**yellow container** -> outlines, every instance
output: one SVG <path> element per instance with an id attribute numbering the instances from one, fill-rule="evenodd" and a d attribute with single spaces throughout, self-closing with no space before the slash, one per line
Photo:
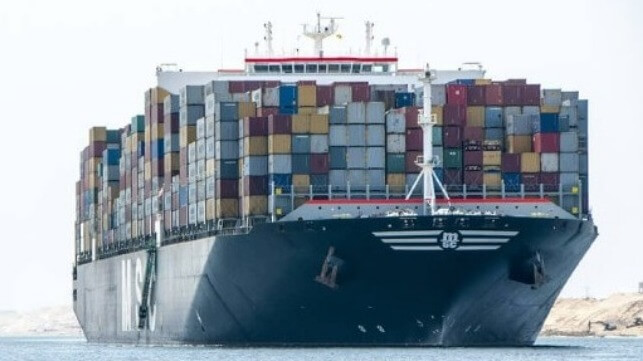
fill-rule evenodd
<path id="1" fill-rule="evenodd" d="M 179 129 L 179 135 L 180 141 L 179 139 L 180 147 L 182 148 L 186 148 L 191 143 L 196 141 L 196 128 L 197 127 L 188 125 L 189 126 L 184 126 Z"/>
<path id="2" fill-rule="evenodd" d="M 101 161 L 102 158 L 96 157 L 92 157 L 87 160 L 88 170 L 88 174 L 92 175 L 98 173 L 100 167 Z"/>
<path id="3" fill-rule="evenodd" d="M 250 137 L 243 138 L 244 152 L 243 156 L 262 156 L 267 155 L 268 149 L 268 140 L 266 136 L 254 136 Z"/>
<path id="4" fill-rule="evenodd" d="M 298 187 L 308 187 L 310 184 L 310 176 L 306 174 L 293 174 L 292 179 L 293 186 Z"/>
<path id="5" fill-rule="evenodd" d="M 297 134 L 306 134 L 310 133 L 310 115 L 302 114 L 297 114 L 292 116 L 292 133 Z"/>
<path id="6" fill-rule="evenodd" d="M 475 79 L 475 85 L 488 85 L 492 83 L 492 80 L 490 79 Z"/>
<path id="7" fill-rule="evenodd" d="M 216 218 L 216 211 L 215 213 L 216 207 L 216 203 L 214 199 L 207 199 L 206 202 L 206 220 L 212 220 Z"/>
<path id="8" fill-rule="evenodd" d="M 312 114 L 310 117 L 310 134 L 329 134 L 329 120 L 327 115 L 316 114 Z"/>
<path id="9" fill-rule="evenodd" d="M 145 162 L 144 167 L 144 177 L 146 181 L 151 180 L 152 176 L 152 171 L 151 162 L 147 161 L 149 162 Z"/>
<path id="10" fill-rule="evenodd" d="M 391 193 L 403 193 L 405 190 L 406 181 L 406 177 L 404 173 L 388 173 L 387 176 L 387 184 Z"/>
<path id="11" fill-rule="evenodd" d="M 90 142 L 95 142 L 99 141 L 102 142 L 106 141 L 106 127 L 92 127 L 89 132 L 89 136 Z"/>
<path id="12" fill-rule="evenodd" d="M 530 152 L 528 153 L 521 153 L 521 173 L 536 173 L 540 172 L 540 153 L 535 153 Z"/>
<path id="13" fill-rule="evenodd" d="M 434 106 L 436 105 L 432 106 L 432 114 L 435 114 L 437 125 L 441 126 L 442 124 L 443 126 L 443 107 L 441 106 Z"/>
<path id="14" fill-rule="evenodd" d="M 511 153 L 513 154 L 531 152 L 532 148 L 532 137 L 528 135 L 509 135 L 506 139 L 506 145 L 507 153 Z"/>
<path id="15" fill-rule="evenodd" d="M 215 212 L 216 218 L 237 218 L 239 214 L 239 200 L 235 198 L 233 199 L 216 199 L 215 204 Z"/>
<path id="16" fill-rule="evenodd" d="M 179 154 L 177 153 L 165 153 L 164 156 L 164 169 L 165 173 L 163 173 L 167 176 L 170 175 L 174 172 L 175 173 L 179 171 L 180 167 L 179 158 Z"/>
<path id="17" fill-rule="evenodd" d="M 268 137 L 268 154 L 291 154 L 291 136 L 287 134 L 273 134 Z"/>
<path id="18" fill-rule="evenodd" d="M 216 165 L 215 159 L 207 159 L 206 162 L 206 177 L 211 177 L 215 175 L 215 163 Z"/>
<path id="19" fill-rule="evenodd" d="M 483 166 L 500 166 L 501 164 L 501 156 L 502 152 L 500 151 L 483 151 Z"/>
<path id="20" fill-rule="evenodd" d="M 560 108 L 559 106 L 545 105 L 541 105 L 540 110 L 541 113 L 558 113 L 560 112 Z"/>
<path id="21" fill-rule="evenodd" d="M 467 106 L 467 112 L 466 125 L 470 127 L 484 127 L 485 121 L 485 107 L 481 106 Z"/>
<path id="22" fill-rule="evenodd" d="M 316 107 L 317 104 L 316 99 L 316 85 L 298 85 L 298 106 L 303 107 Z"/>
<path id="23" fill-rule="evenodd" d="M 246 117 L 252 117 L 256 116 L 256 108 L 255 103 L 251 102 L 239 102 L 238 105 L 238 113 L 239 119 L 242 119 Z"/>
<path id="24" fill-rule="evenodd" d="M 161 87 L 157 87 L 149 89 L 150 99 L 150 104 L 160 104 L 164 103 L 164 100 L 166 96 L 171 95 L 168 91 Z"/>
<path id="25" fill-rule="evenodd" d="M 501 187 L 501 173 L 499 172 L 485 172 L 483 175 L 483 181 L 487 188 L 487 190 L 499 190 Z"/>
<path id="26" fill-rule="evenodd" d="M 243 216 L 260 215 L 264 215 L 268 213 L 268 197 L 261 195 L 259 196 L 244 196 L 242 199 L 242 204 Z"/>
<path id="27" fill-rule="evenodd" d="M 164 124 L 162 123 L 153 123 L 151 127 L 151 139 L 152 141 L 162 139 L 164 138 Z"/>
<path id="28" fill-rule="evenodd" d="M 306 115 L 313 114 L 317 114 L 317 108 L 313 107 L 299 107 L 298 110 L 298 114 Z"/>

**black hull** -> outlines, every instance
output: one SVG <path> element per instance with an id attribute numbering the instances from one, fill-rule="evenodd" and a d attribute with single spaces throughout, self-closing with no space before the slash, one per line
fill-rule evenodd
<path id="1" fill-rule="evenodd" d="M 593 221 L 505 217 L 490 222 L 479 216 L 449 216 L 441 229 L 449 231 L 472 229 L 501 232 L 516 231 L 516 235 L 495 250 L 394 250 L 372 232 L 435 230 L 433 217 L 351 219 L 272 223 L 257 226 L 247 235 L 221 236 L 163 247 L 159 250 L 158 273 L 150 303 L 156 312 L 143 330 L 136 328 L 137 290 L 143 280 L 135 266 L 137 258 L 144 266 L 147 255 L 144 251 L 78 266 L 76 314 L 88 340 L 93 342 L 218 344 L 223 345 L 318 345 L 509 346 L 532 345 L 556 297 L 597 235 Z M 334 286 L 331 266 L 338 266 Z M 321 278 L 322 267 L 328 258 L 327 271 Z M 127 262 L 133 264 L 131 273 L 127 272 Z M 135 280 L 130 288 L 127 278 Z"/>

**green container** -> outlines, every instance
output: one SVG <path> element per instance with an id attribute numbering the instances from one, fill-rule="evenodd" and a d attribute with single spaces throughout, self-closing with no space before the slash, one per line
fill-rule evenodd
<path id="1" fill-rule="evenodd" d="M 444 148 L 444 168 L 457 169 L 462 168 L 463 161 L 462 156 L 462 150 L 459 148 Z"/>
<path id="2" fill-rule="evenodd" d="M 145 119 L 144 115 L 137 115 L 132 117 L 131 122 L 131 133 L 135 133 L 144 132 L 145 128 Z"/>
<path id="3" fill-rule="evenodd" d="M 443 144 L 443 136 L 442 127 L 438 126 L 434 126 L 433 128 L 432 137 L 432 141 L 434 146 L 442 146 Z"/>
<path id="4" fill-rule="evenodd" d="M 387 173 L 405 173 L 405 153 L 388 153 L 386 157 L 386 165 Z"/>

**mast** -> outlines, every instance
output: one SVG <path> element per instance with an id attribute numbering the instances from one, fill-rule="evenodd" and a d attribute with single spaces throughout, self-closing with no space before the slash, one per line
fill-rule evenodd
<path id="1" fill-rule="evenodd" d="M 273 39 L 272 24 L 270 21 L 264 24 L 264 26 L 265 33 L 264 38 L 266 44 L 268 56 L 272 56 L 273 54 L 273 45 L 272 43 Z"/>
<path id="2" fill-rule="evenodd" d="M 337 32 L 338 27 L 335 20 L 341 18 L 333 17 L 326 17 L 322 18 L 320 13 L 318 11 L 317 16 L 317 22 L 312 31 L 307 31 L 307 25 L 303 25 L 303 35 L 313 39 L 314 43 L 314 52 L 315 56 L 323 57 L 323 40 L 326 38 L 331 36 Z M 322 28 L 321 21 L 323 19 L 329 19 L 330 21 L 328 25 Z"/>
<path id="3" fill-rule="evenodd" d="M 365 46 L 365 52 L 366 56 L 371 54 L 371 49 L 373 38 L 374 40 L 373 31 L 374 23 L 370 21 L 366 21 L 365 26 L 366 24 L 366 28 L 365 41 L 366 39 Z"/>

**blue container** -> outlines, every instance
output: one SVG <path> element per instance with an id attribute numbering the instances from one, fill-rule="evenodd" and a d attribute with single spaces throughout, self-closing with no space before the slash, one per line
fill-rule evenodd
<path id="1" fill-rule="evenodd" d="M 532 126 L 533 133 L 555 133 L 559 132 L 559 118 L 557 113 L 541 113 L 539 118 L 535 116 L 533 121 Z"/>
<path id="2" fill-rule="evenodd" d="M 329 159 L 330 157 L 329 168 L 332 169 L 347 169 L 346 154 L 346 147 L 329 147 Z"/>
<path id="3" fill-rule="evenodd" d="M 121 134 L 119 130 L 107 130 L 106 133 L 106 142 L 108 143 L 115 144 L 119 144 L 121 141 Z"/>
<path id="4" fill-rule="evenodd" d="M 289 188 L 292 184 L 292 175 L 290 174 L 270 174 L 269 177 L 269 186 L 270 188 L 272 184 L 274 181 L 275 187 L 285 188 L 289 189 Z"/>
<path id="5" fill-rule="evenodd" d="M 145 119 L 144 115 L 137 115 L 132 117 L 131 122 L 131 132 L 133 133 L 144 132 L 145 128 Z"/>
<path id="6" fill-rule="evenodd" d="M 520 173 L 503 173 L 502 176 L 505 186 L 505 191 L 508 192 L 519 192 L 520 190 L 521 178 Z"/>
<path id="7" fill-rule="evenodd" d="M 387 173 L 405 173 L 405 154 L 403 153 L 400 154 L 396 153 L 388 153 L 386 156 L 386 165 Z"/>
<path id="8" fill-rule="evenodd" d="M 179 201 L 180 207 L 184 207 L 188 205 L 188 187 L 186 186 L 180 186 L 179 191 Z"/>
<path id="9" fill-rule="evenodd" d="M 310 154 L 292 154 L 292 170 L 294 174 L 310 174 Z"/>
<path id="10" fill-rule="evenodd" d="M 471 86 L 475 85 L 475 80 L 473 79 L 458 79 L 449 83 L 451 84 L 455 84 Z"/>
<path id="11" fill-rule="evenodd" d="M 216 160 L 216 166 L 215 173 L 217 179 L 239 179 L 239 169 L 237 160 Z"/>
<path id="12" fill-rule="evenodd" d="M 500 107 L 487 107 L 485 110 L 485 127 L 490 128 L 498 128 L 503 127 L 503 109 Z"/>
<path id="13" fill-rule="evenodd" d="M 318 192 L 326 190 L 328 186 L 329 182 L 329 176 L 326 174 L 315 174 L 310 176 L 310 183 L 314 188 L 314 190 Z"/>
<path id="14" fill-rule="evenodd" d="M 119 161 L 121 156 L 121 150 L 119 149 L 106 149 L 103 153 L 103 159 L 107 161 L 107 165 L 119 165 Z"/>
<path id="15" fill-rule="evenodd" d="M 298 96 L 298 89 L 296 85 L 281 85 L 279 88 L 279 94 L 280 108 L 279 112 L 283 114 L 296 114 L 298 106 L 297 100 Z"/>
<path id="16" fill-rule="evenodd" d="M 329 123 L 332 124 L 343 124 L 347 123 L 347 107 L 345 106 L 331 106 L 329 110 Z"/>
<path id="17" fill-rule="evenodd" d="M 558 131 L 561 132 L 566 132 L 570 131 L 570 121 L 569 117 L 564 116 L 560 116 L 562 117 L 559 117 L 558 127 Z"/>
<path id="18" fill-rule="evenodd" d="M 311 149 L 311 140 L 310 135 L 292 135 L 292 153 L 294 154 L 298 153 L 299 154 L 303 154 L 310 153 Z"/>
<path id="19" fill-rule="evenodd" d="M 204 117 L 205 113 L 205 109 L 203 105 L 188 105 L 180 108 L 179 121 L 179 125 L 182 127 L 188 125 L 196 125 L 198 119 Z"/>
<path id="20" fill-rule="evenodd" d="M 502 128 L 485 128 L 485 140 L 496 141 L 503 141 L 504 137 L 504 129 Z"/>
<path id="21" fill-rule="evenodd" d="M 395 108 L 409 107 L 415 105 L 415 93 L 405 92 L 398 92 L 396 93 L 395 94 Z"/>
<path id="22" fill-rule="evenodd" d="M 220 102 L 219 105 L 219 110 L 218 114 L 219 114 L 216 118 L 221 121 L 235 121 L 239 119 L 238 110 L 238 103 L 234 102 Z"/>
<path id="23" fill-rule="evenodd" d="M 162 159 L 164 155 L 164 141 L 162 140 L 153 140 L 151 146 L 152 146 L 151 153 L 152 159 Z"/>

